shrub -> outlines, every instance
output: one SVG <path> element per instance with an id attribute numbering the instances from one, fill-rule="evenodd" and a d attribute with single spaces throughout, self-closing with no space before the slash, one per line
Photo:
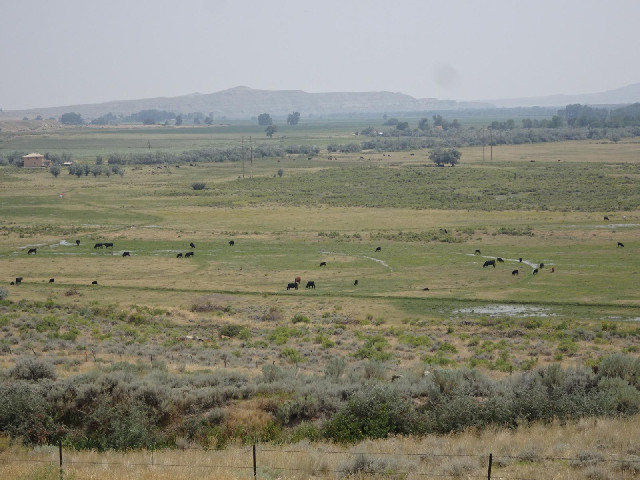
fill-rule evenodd
<path id="1" fill-rule="evenodd" d="M 10 293 L 9 290 L 3 287 L 0 287 L 0 300 L 4 300 L 4 299 L 8 298 Z"/>
<path id="2" fill-rule="evenodd" d="M 310 323 L 310 319 L 306 316 L 301 314 L 296 314 L 292 319 L 292 323 Z"/>
<path id="3" fill-rule="evenodd" d="M 10 376 L 15 379 L 36 381 L 42 379 L 50 379 L 55 380 L 56 376 L 54 367 L 50 364 L 42 360 L 29 358 L 22 358 L 17 361 L 13 369 L 10 370 Z"/>
<path id="4" fill-rule="evenodd" d="M 191 184 L 192 189 L 195 190 L 204 190 L 206 187 L 206 183 L 202 182 L 195 182 Z"/>

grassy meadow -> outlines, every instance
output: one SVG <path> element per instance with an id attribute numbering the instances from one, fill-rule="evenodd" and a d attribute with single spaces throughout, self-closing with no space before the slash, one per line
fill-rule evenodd
<path id="1" fill-rule="evenodd" d="M 279 404 L 304 393 L 303 386 L 289 391 L 285 384 L 325 375 L 338 357 L 345 360 L 338 383 L 390 382 L 398 374 L 408 389 L 430 369 L 476 369 L 495 381 L 554 365 L 567 369 L 597 367 L 606 356 L 623 353 L 637 359 L 640 348 L 640 143 L 579 141 L 494 147 L 492 153 L 479 147 L 462 148 L 461 163 L 454 168 L 437 168 L 429 160 L 428 151 L 298 155 L 241 162 L 125 166 L 125 175 L 75 177 L 64 171 L 56 179 L 46 170 L 0 166 L 0 270 L 8 298 L 0 302 L 0 378 L 9 378 L 17 363 L 31 357 L 51 363 L 58 379 L 103 375 L 157 376 L 220 375 L 225 385 L 253 386 L 252 379 L 267 377 L 266 367 L 280 368 L 282 388 L 255 390 L 219 402 L 215 438 L 275 440 L 263 432 L 280 416 Z M 209 128 L 63 129 L 43 135 L 4 136 L 0 151 L 70 152 L 74 161 L 95 163 L 95 156 L 148 148 L 177 152 L 213 145 L 238 145 L 242 137 L 261 134 L 251 126 L 214 126 Z M 619 427 L 609 425 L 582 445 L 543 444 L 528 461 L 508 460 L 502 466 L 506 475 L 537 478 L 545 456 L 579 456 Z M 360 125 L 335 124 L 286 129 L 286 142 L 320 145 L 351 142 Z M 400 453 L 420 452 L 420 442 L 438 444 L 443 452 L 479 452 L 474 433 L 385 441 Z M 585 463 L 562 468 L 554 478 L 584 478 L 586 469 L 601 469 L 588 478 L 617 478 L 623 470 Z M 302 477 L 329 478 L 340 466 L 318 466 L 305 458 Z M 540 428 L 554 438 L 588 427 L 555 424 Z M 472 465 L 438 465 L 449 476 L 479 474 Z M 611 441 L 599 453 L 639 454 Z M 11 478 L 28 475 L 28 468 L 0 465 Z M 516 456 L 535 447 L 518 438 L 519 451 L 495 449 Z M 283 431 L 301 425 L 292 415 L 278 425 Z M 239 420 L 232 411 L 243 407 L 254 416 Z M 319 424 L 321 415 L 300 415 L 306 423 Z M 285 289 L 298 275 L 302 280 L 299 290 Z M 137 478 L 162 478 L 141 468 Z M 95 473 L 76 471 L 76 478 L 90 478 Z M 499 430 L 495 436 L 510 439 L 510 430 Z M 193 190 L 193 182 L 207 183 L 204 190 Z M 482 263 L 501 257 L 494 269 Z M 93 248 L 103 242 L 113 242 L 113 248 Z M 183 441 L 207 444 L 202 436 Z M 305 289 L 306 281 L 315 281 L 316 289 Z M 175 258 L 192 250 L 193 258 Z M 9 285 L 17 277 L 24 277 L 20 285 Z M 263 474 L 275 479 L 276 469 Z"/>

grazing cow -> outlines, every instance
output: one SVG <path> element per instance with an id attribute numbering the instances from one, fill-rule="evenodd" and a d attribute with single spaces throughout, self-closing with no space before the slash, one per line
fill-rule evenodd
<path id="1" fill-rule="evenodd" d="M 617 247 L 624 247 L 623 243 L 619 242 L 617 242 Z"/>
<path id="2" fill-rule="evenodd" d="M 94 245 L 94 249 L 101 248 L 103 248 L 104 244 L 102 243 L 97 243 Z"/>
<path id="3" fill-rule="evenodd" d="M 375 250 L 376 252 L 380 252 L 381 251 L 381 247 L 378 246 Z"/>
<path id="4" fill-rule="evenodd" d="M 476 249 L 475 252 L 476 255 L 480 255 L 481 253 L 482 252 L 478 249 Z"/>
<path id="5" fill-rule="evenodd" d="M 427 287 L 423 288 L 423 291 L 429 291 L 429 289 L 430 288 Z"/>
<path id="6" fill-rule="evenodd" d="M 519 271 L 520 270 L 516 269 L 512 271 L 512 275 L 515 276 L 519 275 Z"/>
<path id="7" fill-rule="evenodd" d="M 190 246 L 191 248 L 195 248 L 195 244 L 192 242 L 191 241 Z"/>
<path id="8" fill-rule="evenodd" d="M 520 263 L 522 263 L 522 257 L 520 257 L 519 260 Z"/>
<path id="9" fill-rule="evenodd" d="M 176 258 L 183 258 L 183 253 L 178 253 L 176 256 Z"/>
<path id="10" fill-rule="evenodd" d="M 80 240 L 76 240 L 75 242 L 76 246 L 79 246 L 80 244 Z"/>
<path id="11" fill-rule="evenodd" d="M 12 285 L 12 286 L 16 284 L 12 281 L 11 283 L 10 281 L 10 285 Z"/>
<path id="12" fill-rule="evenodd" d="M 23 277 L 16 277 L 15 282 L 16 285 L 22 284 L 20 283 L 23 281 Z"/>
<path id="13" fill-rule="evenodd" d="M 298 283 L 294 282 L 287 284 L 287 290 L 293 289 L 297 290 L 298 288 Z"/>
<path id="14" fill-rule="evenodd" d="M 93 280 L 95 281 L 92 281 L 92 285 L 98 285 L 98 284 L 97 280 Z"/>
<path id="15" fill-rule="evenodd" d="M 315 282 L 313 281 L 308 281 L 305 288 L 311 288 L 315 289 Z"/>
<path id="16" fill-rule="evenodd" d="M 192 257 L 194 256 L 194 252 L 188 252 L 186 253 L 185 253 L 184 257 L 187 258 Z"/>
<path id="17" fill-rule="evenodd" d="M 357 286 L 358 285 L 358 281 L 357 278 L 354 282 L 354 286 Z"/>
<path id="18" fill-rule="evenodd" d="M 122 253 L 122 257 L 130 256 L 130 252 L 129 251 L 125 251 Z"/>
<path id="19" fill-rule="evenodd" d="M 497 257 L 497 261 L 503 263 L 504 261 L 504 259 L 500 257 Z"/>
<path id="20" fill-rule="evenodd" d="M 324 262 L 320 262 L 320 266 L 323 267 L 321 266 L 326 266 L 327 264 L 327 263 L 323 261 Z"/>
<path id="21" fill-rule="evenodd" d="M 544 263 L 540 263 L 539 266 L 540 269 L 544 268 Z"/>
<path id="22" fill-rule="evenodd" d="M 493 266 L 495 268 L 496 265 L 495 260 L 488 260 L 484 262 L 483 267 L 484 268 L 488 266 Z"/>
<path id="23" fill-rule="evenodd" d="M 300 276 L 296 276 L 294 280 L 296 283 L 300 284 L 301 282 L 301 278 Z"/>
<path id="24" fill-rule="evenodd" d="M 555 267 L 552 267 L 551 272 L 552 273 L 556 272 L 555 271 Z"/>
<path id="25" fill-rule="evenodd" d="M 538 268 L 535 268 L 532 272 L 533 275 L 536 275 L 538 272 L 539 271 Z"/>
<path id="26" fill-rule="evenodd" d="M 608 216 L 604 216 L 604 220 L 607 221 L 609 221 L 609 217 Z"/>
<path id="27" fill-rule="evenodd" d="M 113 248 L 114 245 L 113 242 L 106 242 L 105 244 L 104 242 L 104 247 L 107 248 Z"/>
<path id="28" fill-rule="evenodd" d="M 54 283 L 54 278 L 50 278 L 49 281 L 49 283 Z"/>
<path id="29" fill-rule="evenodd" d="M 229 242 L 229 246 L 234 246 L 235 243 L 234 240 L 230 240 Z"/>
<path id="30" fill-rule="evenodd" d="M 28 250 L 28 254 L 34 254 L 34 256 L 37 252 L 37 248 L 31 248 Z"/>

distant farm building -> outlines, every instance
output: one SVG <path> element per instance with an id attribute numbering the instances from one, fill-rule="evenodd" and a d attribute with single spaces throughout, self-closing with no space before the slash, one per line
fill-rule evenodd
<path id="1" fill-rule="evenodd" d="M 22 157 L 24 167 L 31 168 L 46 167 L 49 165 L 49 161 L 43 155 L 35 153 L 31 153 Z"/>

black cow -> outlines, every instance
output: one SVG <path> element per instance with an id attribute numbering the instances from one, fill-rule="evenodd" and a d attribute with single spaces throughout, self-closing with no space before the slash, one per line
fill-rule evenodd
<path id="1" fill-rule="evenodd" d="M 97 280 L 93 280 L 95 281 L 92 281 L 92 285 L 98 285 L 98 284 Z"/>
<path id="2" fill-rule="evenodd" d="M 234 246 L 235 243 L 234 240 L 230 240 L 229 242 L 229 246 Z"/>
<path id="3" fill-rule="evenodd" d="M 76 240 L 75 242 L 76 246 L 79 246 L 80 244 L 80 240 Z"/>
<path id="4" fill-rule="evenodd" d="M 16 285 L 22 284 L 20 283 L 23 281 L 23 277 L 16 277 L 15 282 Z"/>
<path id="5" fill-rule="evenodd" d="M 423 288 L 423 291 L 429 291 L 429 289 L 430 288 L 427 287 Z"/>
<path id="6" fill-rule="evenodd" d="M 50 278 L 49 281 L 49 283 L 54 283 L 54 278 Z"/>
<path id="7" fill-rule="evenodd" d="M 122 257 L 130 256 L 130 252 L 129 251 L 125 251 L 122 253 Z"/>
<path id="8" fill-rule="evenodd" d="M 540 269 L 544 268 L 544 263 L 540 263 L 539 266 Z"/>
<path id="9" fill-rule="evenodd" d="M 619 242 L 617 242 L 617 247 L 624 247 L 623 243 Z"/>
<path id="10" fill-rule="evenodd" d="M 522 257 L 520 257 L 519 260 L 520 264 L 522 261 Z"/>
<path id="11" fill-rule="evenodd" d="M 357 278 L 354 282 L 354 286 L 357 286 L 358 285 L 358 281 Z"/>
<path id="12" fill-rule="evenodd" d="M 10 281 L 10 285 L 12 286 L 16 284 L 12 281 L 11 283 Z"/>
<path id="13" fill-rule="evenodd" d="M 176 256 L 176 258 L 183 258 L 183 253 L 178 253 Z"/>
<path id="14" fill-rule="evenodd" d="M 512 275 L 515 276 L 517 276 L 519 274 L 519 270 L 517 269 L 516 269 L 512 271 Z"/>
<path id="15" fill-rule="evenodd" d="M 97 243 L 94 245 L 94 249 L 101 248 L 103 248 L 104 244 L 102 243 Z"/>
<path id="16" fill-rule="evenodd" d="M 488 266 L 493 266 L 495 268 L 496 265 L 495 260 L 488 260 L 484 262 L 483 267 L 484 268 Z"/>
<path id="17" fill-rule="evenodd" d="M 184 257 L 187 258 L 192 257 L 194 256 L 194 252 L 188 252 L 186 253 L 185 253 Z"/>
<path id="18" fill-rule="evenodd" d="M 608 216 L 604 216 L 604 220 L 607 221 L 609 221 L 609 217 Z"/>
<path id="19" fill-rule="evenodd" d="M 503 263 L 504 261 L 504 259 L 500 257 L 497 257 L 497 261 Z"/>
<path id="20" fill-rule="evenodd" d="M 37 248 L 31 248 L 28 250 L 28 254 L 34 254 L 34 256 L 37 252 Z"/>
<path id="21" fill-rule="evenodd" d="M 478 249 L 476 249 L 475 252 L 476 255 L 480 255 L 481 253 L 482 252 Z"/>
<path id="22" fill-rule="evenodd" d="M 376 252 L 380 252 L 381 251 L 381 247 L 378 246 L 375 250 Z"/>
<path id="23" fill-rule="evenodd" d="M 313 281 L 308 281 L 305 288 L 314 288 L 315 290 L 315 282 Z"/>
<path id="24" fill-rule="evenodd" d="M 106 242 L 108 243 L 104 243 L 104 247 L 107 248 L 113 248 L 114 245 L 113 242 Z"/>
<path id="25" fill-rule="evenodd" d="M 538 272 L 539 271 L 538 268 L 535 268 L 532 272 L 533 275 L 536 275 Z"/>
<path id="26" fill-rule="evenodd" d="M 327 264 L 327 263 L 323 261 L 324 262 L 320 262 L 320 266 L 326 266 Z"/>
<path id="27" fill-rule="evenodd" d="M 195 248 L 195 244 L 192 242 L 191 241 L 190 246 L 191 248 Z"/>
<path id="28" fill-rule="evenodd" d="M 294 282 L 287 284 L 287 290 L 293 289 L 297 290 L 298 288 L 298 283 Z"/>

